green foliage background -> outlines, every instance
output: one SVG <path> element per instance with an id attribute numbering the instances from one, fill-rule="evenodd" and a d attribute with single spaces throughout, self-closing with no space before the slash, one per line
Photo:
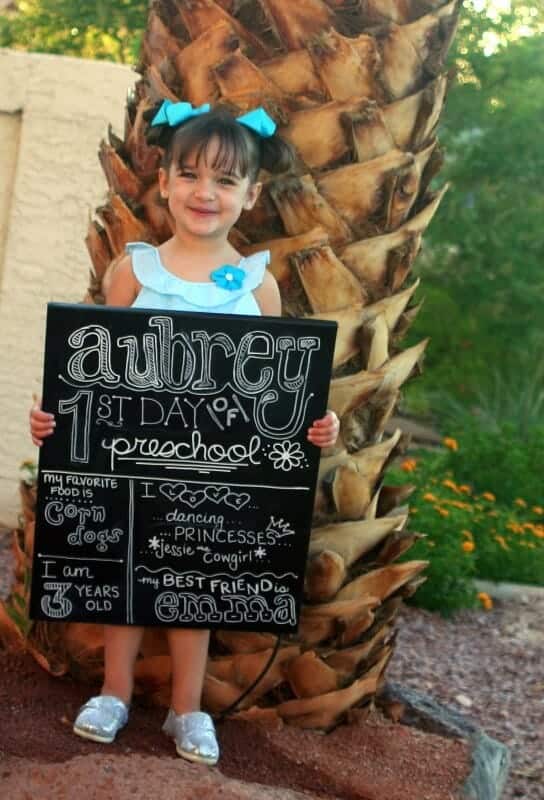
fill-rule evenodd
<path id="1" fill-rule="evenodd" d="M 449 93 L 439 136 L 445 153 L 445 163 L 439 181 L 448 180 L 451 186 L 426 234 L 425 247 L 415 266 L 422 277 L 424 306 L 410 333 L 413 341 L 431 335 L 425 375 L 408 388 L 405 406 L 414 411 L 431 413 L 442 428 L 448 430 L 443 416 L 446 397 L 456 399 L 478 410 L 495 406 L 500 415 L 497 399 L 507 382 L 520 399 L 519 417 L 528 394 L 544 390 L 542 373 L 535 388 L 533 372 L 544 356 L 544 316 L 541 299 L 544 288 L 544 147 L 544 4 L 512 0 L 510 13 L 492 10 L 506 5 L 496 0 L 479 0 L 484 9 L 478 11 L 474 0 L 464 6 L 451 60 L 458 76 Z"/>
<path id="2" fill-rule="evenodd" d="M 0 15 L 0 46 L 18 49 L 132 63 L 137 60 L 141 39 L 146 23 L 148 3 L 144 0 L 97 0 L 93 2 L 73 0 L 19 0 L 12 8 Z"/>

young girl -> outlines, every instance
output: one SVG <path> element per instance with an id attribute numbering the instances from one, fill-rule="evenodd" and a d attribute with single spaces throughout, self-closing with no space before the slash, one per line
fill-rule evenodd
<path id="1" fill-rule="evenodd" d="M 156 309 L 280 316 L 281 310 L 280 294 L 274 277 L 266 270 L 269 252 L 260 252 L 244 259 L 229 242 L 228 235 L 243 211 L 254 207 L 262 187 L 257 178 L 262 167 L 273 173 L 283 171 L 291 165 L 291 151 L 275 134 L 275 124 L 262 108 L 236 118 L 224 110 L 165 101 L 150 123 L 156 138 L 165 149 L 158 180 L 161 197 L 166 201 L 175 224 L 175 234 L 157 248 L 145 243 L 128 244 L 127 254 L 114 270 L 105 294 L 109 306 L 135 306 Z M 178 755 L 193 761 L 215 765 L 220 754 L 211 717 L 199 710 L 208 651 L 209 631 L 171 628 L 167 629 L 172 668 L 172 703 L 163 730 L 175 739 Z M 104 680 L 100 696 L 91 698 L 81 709 L 73 726 L 75 734 L 109 744 L 127 721 L 133 686 L 133 671 L 143 635 L 142 627 L 104 626 Z M 309 441 L 320 448 L 334 445 L 340 428 L 336 416 L 330 412 L 312 424 L 307 434 Z M 54 429 L 54 416 L 34 405 L 30 415 L 31 439 L 39 446 Z"/>

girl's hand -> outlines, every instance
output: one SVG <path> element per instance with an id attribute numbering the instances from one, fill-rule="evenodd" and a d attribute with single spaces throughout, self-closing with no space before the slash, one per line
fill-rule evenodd
<path id="1" fill-rule="evenodd" d="M 324 417 L 314 422 L 308 431 L 307 438 L 313 444 L 321 448 L 326 448 L 334 445 L 338 437 L 340 426 L 339 420 L 334 411 L 328 411 Z"/>
<path id="2" fill-rule="evenodd" d="M 30 424 L 30 432 L 33 443 L 41 448 L 43 443 L 43 439 L 53 433 L 55 428 L 56 423 L 53 414 L 41 410 L 40 402 L 39 401 L 34 404 L 30 410 L 29 418 Z"/>

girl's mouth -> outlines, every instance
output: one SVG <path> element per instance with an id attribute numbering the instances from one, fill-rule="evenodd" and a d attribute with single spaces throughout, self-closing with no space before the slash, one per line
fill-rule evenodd
<path id="1" fill-rule="evenodd" d="M 194 213 L 198 215 L 205 216 L 209 216 L 214 215 L 218 212 L 212 209 L 203 208 L 189 207 L 189 210 Z"/>

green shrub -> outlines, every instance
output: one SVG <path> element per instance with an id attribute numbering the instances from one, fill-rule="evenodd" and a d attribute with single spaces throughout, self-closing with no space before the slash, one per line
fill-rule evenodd
<path id="1" fill-rule="evenodd" d="M 523 498 L 517 498 L 510 504 L 498 502 L 493 491 L 477 491 L 472 483 L 460 481 L 450 468 L 452 456 L 463 453 L 461 447 L 454 439 L 447 439 L 451 450 L 437 452 L 421 451 L 404 460 L 399 467 L 389 471 L 386 477 L 386 483 L 412 483 L 417 487 L 410 499 L 410 528 L 425 535 L 404 555 L 403 559 L 421 558 L 429 561 L 430 565 L 426 571 L 427 581 L 420 587 L 412 600 L 414 604 L 447 615 L 459 608 L 475 606 L 478 599 L 473 583 L 475 577 L 497 581 L 509 581 L 544 585 L 544 508 L 537 505 L 529 506 Z"/>
<path id="2" fill-rule="evenodd" d="M 513 423 L 507 422 L 499 424 L 495 430 L 483 429 L 477 420 L 466 418 L 463 427 L 455 429 L 458 442 L 458 450 L 450 450 L 446 459 L 446 468 L 452 470 L 459 482 L 467 482 L 474 486 L 476 491 L 490 491 L 498 497 L 503 504 L 513 504 L 518 497 L 525 500 L 528 505 L 544 505 L 544 494 L 541 472 L 541 462 L 544 455 L 544 425 L 532 428 L 528 436 L 523 436 L 520 431 Z"/>
<path id="3" fill-rule="evenodd" d="M 453 507 L 448 508 L 441 500 L 447 490 L 440 486 L 436 476 L 443 470 L 444 454 L 418 454 L 416 458 L 404 461 L 408 469 L 412 464 L 416 465 L 415 471 L 391 470 L 386 477 L 386 483 L 402 484 L 407 482 L 416 484 L 416 490 L 410 498 L 410 529 L 423 535 L 404 556 L 401 560 L 422 559 L 430 562 L 424 574 L 427 580 L 417 591 L 411 602 L 418 606 L 447 615 L 460 608 L 473 606 L 477 602 L 472 579 L 476 576 L 474 553 L 464 551 L 461 530 L 467 527 L 468 511 Z"/>

